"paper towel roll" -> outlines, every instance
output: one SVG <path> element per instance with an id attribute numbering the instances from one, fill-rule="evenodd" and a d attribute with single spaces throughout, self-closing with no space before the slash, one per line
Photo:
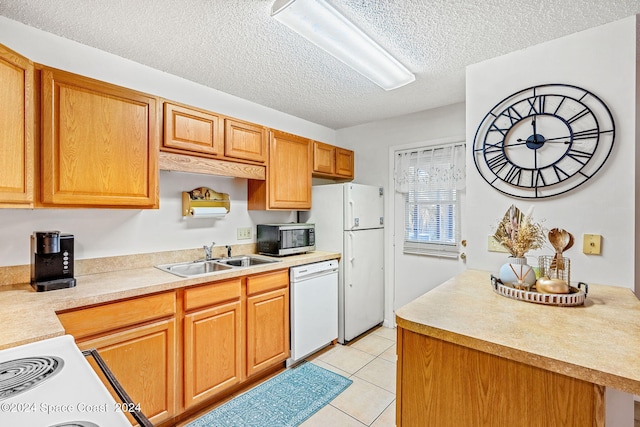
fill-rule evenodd
<path id="1" fill-rule="evenodd" d="M 191 210 L 191 216 L 196 217 L 224 217 L 227 213 L 226 208 L 222 207 L 192 207 Z"/>

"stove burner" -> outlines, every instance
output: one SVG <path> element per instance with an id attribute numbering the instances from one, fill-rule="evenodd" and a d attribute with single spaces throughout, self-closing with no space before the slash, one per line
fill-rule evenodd
<path id="1" fill-rule="evenodd" d="M 0 400 L 7 399 L 27 391 L 49 378 L 61 370 L 65 363 L 61 358 L 53 356 L 41 356 L 16 359 L 0 363 Z"/>
<path id="2" fill-rule="evenodd" d="M 100 426 L 92 422 L 84 421 L 69 421 L 71 422 L 67 422 L 50 426 L 51 427 L 100 427 Z"/>

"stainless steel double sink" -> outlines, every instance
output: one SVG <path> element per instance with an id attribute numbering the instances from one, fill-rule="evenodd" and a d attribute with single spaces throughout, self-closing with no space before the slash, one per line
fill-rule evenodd
<path id="1" fill-rule="evenodd" d="M 226 271 L 233 269 L 272 263 L 281 262 L 280 260 L 273 259 L 256 255 L 244 255 L 225 258 L 217 258 L 209 260 L 202 260 L 169 264 L 157 265 L 156 268 L 184 278 L 213 274 L 217 272 Z"/>

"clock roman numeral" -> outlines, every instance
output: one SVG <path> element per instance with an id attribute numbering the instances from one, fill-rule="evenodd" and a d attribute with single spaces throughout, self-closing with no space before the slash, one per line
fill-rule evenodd
<path id="1" fill-rule="evenodd" d="M 591 157 L 592 157 L 593 153 L 591 153 L 575 149 L 571 147 L 566 154 L 569 157 L 573 159 L 577 162 L 583 165 L 585 165 Z"/>
<path id="2" fill-rule="evenodd" d="M 505 117 L 510 121 L 511 125 L 513 125 L 522 119 L 523 117 L 513 106 L 509 106 L 501 115 Z"/>
<path id="3" fill-rule="evenodd" d="M 542 95 L 532 98 L 528 98 L 527 101 L 530 107 L 528 115 L 539 114 L 544 113 L 546 101 L 546 95 Z"/>
<path id="4" fill-rule="evenodd" d="M 553 115 L 557 115 L 558 112 L 562 106 L 564 102 L 567 98 L 566 96 L 563 96 L 561 100 L 558 104 L 556 108 L 553 113 Z"/>
<path id="5" fill-rule="evenodd" d="M 506 174 L 504 180 L 509 183 L 516 186 L 520 184 L 520 182 L 522 174 L 522 170 L 521 168 L 517 166 L 512 164 Z"/>
<path id="6" fill-rule="evenodd" d="M 501 171 L 504 167 L 509 162 L 507 158 L 503 152 L 500 152 L 499 154 L 491 158 L 486 158 L 486 162 L 489 168 L 496 174 Z"/>
<path id="7" fill-rule="evenodd" d="M 552 167 L 554 171 L 558 181 L 559 182 L 571 176 L 556 164 L 555 163 Z"/>
<path id="8" fill-rule="evenodd" d="M 544 186 L 546 185 L 546 182 L 542 173 L 542 170 L 538 169 L 536 170 L 535 171 L 535 177 L 533 181 L 532 186 L 536 188 L 536 192 L 537 191 L 537 187 Z"/>
<path id="9" fill-rule="evenodd" d="M 489 154 L 503 151 L 503 145 L 504 141 L 498 141 L 500 142 L 494 144 L 485 142 L 485 145 L 482 147 L 474 149 L 475 152 L 483 152 L 487 154 Z"/>
<path id="10" fill-rule="evenodd" d="M 603 134 L 613 132 L 613 130 L 612 129 L 608 130 L 598 130 L 598 128 L 594 128 L 586 130 L 585 130 L 573 133 L 573 140 L 582 140 L 586 139 L 597 138 L 599 134 Z"/>
<path id="11" fill-rule="evenodd" d="M 495 123 L 496 122 L 492 123 L 490 128 L 489 131 L 492 132 L 498 131 L 499 132 L 504 136 L 505 136 L 509 129 L 510 128 L 501 128 L 496 125 Z"/>
<path id="12" fill-rule="evenodd" d="M 567 120 L 568 123 L 572 123 L 590 114 L 591 113 L 589 109 L 585 107 L 584 109 L 580 111 L 570 118 L 568 119 Z"/>

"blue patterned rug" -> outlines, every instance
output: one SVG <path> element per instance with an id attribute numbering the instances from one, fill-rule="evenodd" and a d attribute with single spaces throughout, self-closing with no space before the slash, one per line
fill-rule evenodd
<path id="1" fill-rule="evenodd" d="M 332 400 L 352 383 L 353 381 L 311 363 L 304 363 L 296 367 L 289 369 L 219 407 L 190 423 L 186 427 L 296 427 Z"/>

